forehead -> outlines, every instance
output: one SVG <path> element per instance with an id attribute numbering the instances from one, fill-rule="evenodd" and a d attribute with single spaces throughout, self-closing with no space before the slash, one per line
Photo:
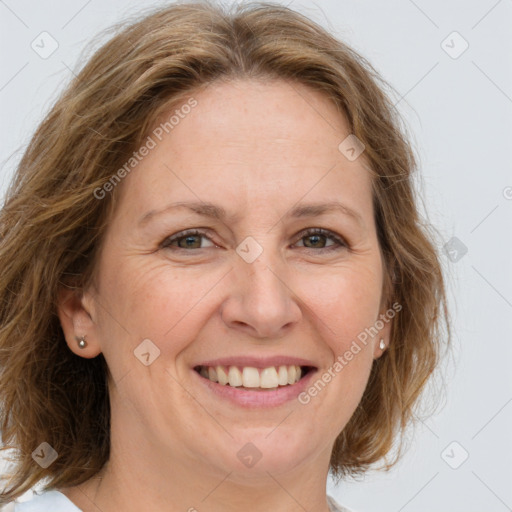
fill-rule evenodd
<path id="1" fill-rule="evenodd" d="M 245 206 L 271 204 L 284 207 L 302 200 L 338 200 L 341 192 L 348 201 L 359 198 L 367 201 L 370 196 L 370 178 L 362 157 L 350 162 L 339 150 L 339 145 L 350 133 L 348 122 L 333 102 L 323 94 L 301 84 L 279 81 L 265 83 L 253 81 L 233 81 L 210 84 L 206 89 L 191 95 L 196 103 L 193 108 L 181 108 L 177 105 L 158 120 L 149 135 L 154 142 L 154 146 L 130 174 L 123 185 L 134 209 L 145 208 L 151 203 L 156 206 L 176 200 L 210 201 Z"/>
<path id="2" fill-rule="evenodd" d="M 293 163 L 294 151 L 301 149 L 301 157 L 304 153 L 313 154 L 323 153 L 327 157 L 326 149 L 336 149 L 341 139 L 350 133 L 348 122 L 332 101 L 323 94 L 302 84 L 275 80 L 267 83 L 247 80 L 213 83 L 196 96 L 197 106 L 172 130 L 175 145 L 179 145 L 184 157 L 188 149 L 201 148 L 218 150 L 221 143 L 224 156 L 243 156 L 242 149 L 263 156 L 267 160 L 286 157 Z M 193 154 L 186 155 L 193 158 Z"/>

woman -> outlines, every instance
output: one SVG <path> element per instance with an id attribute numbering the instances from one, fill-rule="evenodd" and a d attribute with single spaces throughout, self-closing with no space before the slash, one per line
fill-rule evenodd
<path id="1" fill-rule="evenodd" d="M 435 246 L 419 220 L 411 180 L 416 163 L 397 116 L 369 63 L 313 22 L 287 8 L 270 4 L 251 4 L 226 12 L 208 3 L 169 6 L 122 30 L 91 58 L 39 127 L 21 162 L 1 213 L 1 427 L 4 449 L 12 449 L 13 465 L 1 497 L 5 504 L 43 481 L 45 491 L 31 502 L 15 505 L 15 511 L 155 511 L 308 510 L 321 512 L 346 510 L 325 494 L 328 472 L 338 477 L 360 473 L 379 461 L 388 469 L 395 461 L 385 457 L 410 421 L 422 389 L 436 366 L 446 313 L 443 279 Z"/>

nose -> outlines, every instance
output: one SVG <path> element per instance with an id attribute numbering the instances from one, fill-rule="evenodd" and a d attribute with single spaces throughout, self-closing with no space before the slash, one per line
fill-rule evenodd
<path id="1" fill-rule="evenodd" d="M 289 270 L 282 265 L 274 264 L 269 265 L 268 258 L 260 258 L 250 264 L 243 261 L 238 261 L 232 274 L 232 290 L 223 304 L 222 311 L 223 322 L 230 328 L 239 330 L 255 338 L 261 338 L 276 339 L 286 334 L 301 318 L 301 309 L 292 288 Z"/>

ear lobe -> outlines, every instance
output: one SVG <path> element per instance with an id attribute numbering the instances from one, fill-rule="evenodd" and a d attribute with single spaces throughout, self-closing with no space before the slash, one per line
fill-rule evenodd
<path id="1" fill-rule="evenodd" d="M 97 329 L 91 309 L 93 304 L 92 298 L 85 292 L 63 286 L 59 290 L 57 300 L 57 312 L 67 344 L 71 351 L 80 356 L 86 358 L 91 358 L 95 357 L 101 353 L 101 348 L 98 342 Z M 76 337 L 81 338 L 79 337 L 86 336 L 86 347 L 80 348 Z"/>
<path id="2" fill-rule="evenodd" d="M 381 357 L 384 352 L 388 349 L 390 343 L 391 335 L 391 325 L 393 320 L 387 317 L 386 313 L 383 314 L 381 313 L 378 321 L 382 322 L 383 326 L 373 340 L 373 345 L 374 359 Z M 385 345 L 382 349 L 381 345 L 381 339 Z"/>

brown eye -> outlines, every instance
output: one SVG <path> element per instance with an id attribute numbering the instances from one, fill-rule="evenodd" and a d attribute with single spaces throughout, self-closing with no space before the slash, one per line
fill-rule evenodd
<path id="1" fill-rule="evenodd" d="M 205 233 L 197 230 L 190 230 L 178 233 L 166 239 L 161 245 L 162 248 L 192 249 L 198 249 L 207 248 L 201 246 L 202 240 L 203 239 L 209 240 Z M 214 245 L 213 242 L 210 247 Z"/>
<path id="2" fill-rule="evenodd" d="M 301 239 L 308 242 L 303 242 L 303 246 L 308 249 L 318 249 L 326 251 L 348 247 L 345 241 L 331 231 L 319 228 L 313 228 L 301 233 Z M 330 245 L 325 245 L 328 240 L 335 242 Z"/>
<path id="3" fill-rule="evenodd" d="M 326 243 L 327 237 L 324 235 L 312 234 L 314 235 L 308 235 L 304 237 L 303 236 L 303 240 L 309 240 L 309 242 L 304 244 L 306 247 L 311 248 L 324 248 Z"/>

